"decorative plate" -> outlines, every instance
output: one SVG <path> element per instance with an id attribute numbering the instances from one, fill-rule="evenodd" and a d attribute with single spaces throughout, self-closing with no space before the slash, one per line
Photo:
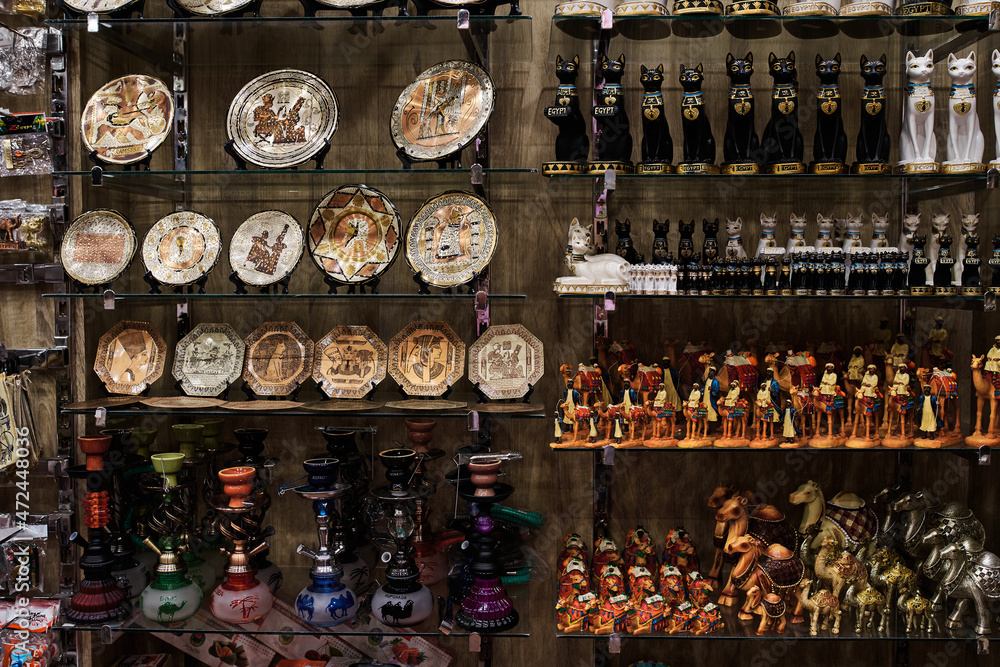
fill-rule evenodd
<path id="1" fill-rule="evenodd" d="M 65 0 L 65 4 L 72 10 L 82 14 L 87 14 L 91 13 L 104 14 L 115 12 L 135 3 L 138 0 Z"/>
<path id="2" fill-rule="evenodd" d="M 488 265 L 495 251 L 497 240 L 497 229 L 494 215 L 486 202 L 473 194 L 459 191 L 449 191 L 431 198 L 421 206 L 411 219 L 406 234 L 406 259 L 414 273 L 419 273 L 428 284 L 440 287 L 451 287 L 467 282 Z"/>
<path id="3" fill-rule="evenodd" d="M 479 66 L 467 61 L 454 60 L 439 63 L 422 72 L 400 95 L 392 112 L 390 128 L 394 144 L 412 158 L 423 160 L 441 159 L 459 151 L 472 142 L 488 121 L 494 107 L 495 95 L 494 84 L 488 73 Z"/>
<path id="4" fill-rule="evenodd" d="M 177 0 L 178 6 L 191 13 L 198 16 L 217 16 L 226 14 L 240 10 L 250 4 L 254 0 Z"/>
<path id="5" fill-rule="evenodd" d="M 161 376 L 164 368 L 167 349 L 164 340 L 150 322 L 126 320 L 118 323 L 100 338 L 93 368 L 103 382 L 109 393 L 133 395 L 141 393 Z"/>
<path id="6" fill-rule="evenodd" d="M 253 400 L 249 401 L 231 402 L 223 403 L 220 407 L 231 410 L 248 411 L 267 411 L 290 410 L 300 407 L 304 404 L 298 401 L 284 400 Z"/>
<path id="7" fill-rule="evenodd" d="M 521 398 L 527 393 L 529 385 L 535 385 L 543 375 L 544 367 L 543 347 L 541 341 L 520 324 L 490 326 L 484 333 L 469 349 L 469 380 L 474 384 L 478 383 L 481 391 L 492 400 Z"/>
<path id="8" fill-rule="evenodd" d="M 183 410 L 200 409 L 220 406 L 225 402 L 220 399 L 205 397 L 177 396 L 169 397 L 157 397 L 140 400 L 141 404 L 151 407 L 166 409 L 179 409 Z"/>
<path id="9" fill-rule="evenodd" d="M 74 280 L 84 285 L 98 285 L 112 282 L 121 276 L 131 263 L 138 242 L 131 222 L 119 212 L 109 209 L 96 209 L 82 214 L 73 221 L 66 232 L 60 250 L 60 260 L 67 274 Z"/>
<path id="10" fill-rule="evenodd" d="M 409 324 L 390 341 L 388 372 L 409 396 L 439 396 L 445 393 L 450 385 L 462 377 L 465 364 L 465 345 L 447 323 L 419 321 Z"/>
<path id="11" fill-rule="evenodd" d="M 387 364 L 387 347 L 368 327 L 341 325 L 336 327 L 316 343 L 314 359 L 313 378 L 325 393 L 331 398 L 354 399 L 364 398 L 385 376 Z"/>
<path id="12" fill-rule="evenodd" d="M 172 371 L 173 377 L 181 383 L 181 388 L 187 396 L 213 397 L 221 393 L 240 377 L 243 366 L 245 351 L 244 342 L 229 324 L 203 323 L 198 325 L 177 343 Z"/>
<path id="13" fill-rule="evenodd" d="M 246 354 L 243 377 L 255 394 L 261 396 L 287 396 L 311 375 L 314 345 L 298 324 L 287 322 L 264 322 L 245 339 Z"/>
<path id="14" fill-rule="evenodd" d="M 243 222 L 232 237 L 229 250 L 230 266 L 245 284 L 255 286 L 268 286 L 283 280 L 293 272 L 302 257 L 304 246 L 304 235 L 301 227 L 294 217 L 281 211 L 272 210 L 256 213 Z"/>
<path id="15" fill-rule="evenodd" d="M 142 259 L 145 267 L 159 283 L 166 285 L 186 285 L 194 283 L 204 277 L 214 266 L 220 255 L 222 243 L 218 227 L 211 218 L 192 211 L 181 211 L 166 215 L 154 224 L 144 238 L 142 248 Z"/>
<path id="16" fill-rule="evenodd" d="M 265 168 L 284 168 L 296 166 L 312 158 L 321 150 L 337 129 L 339 114 L 337 98 L 331 88 L 318 76 L 301 70 L 287 69 L 269 72 L 254 79 L 245 85 L 231 103 L 227 118 L 227 133 L 236 152 L 248 162 Z"/>
<path id="17" fill-rule="evenodd" d="M 174 103 L 170 89 L 159 79 L 143 75 L 130 75 L 110 81 L 93 94 L 84 109 L 81 121 L 82 139 L 88 151 L 95 151 L 99 159 L 112 164 L 130 164 L 143 160 L 164 141 L 173 123 Z M 109 4 L 108 9 L 80 8 L 85 13 L 93 11 L 106 12 L 121 8 L 106 0 L 98 0 L 98 4 Z"/>
<path id="18" fill-rule="evenodd" d="M 314 210 L 308 227 L 308 243 L 310 255 L 318 267 L 336 281 L 347 284 L 364 282 L 380 275 L 390 266 L 398 253 L 402 226 L 400 216 L 391 201 L 380 191 L 361 185 L 345 185 L 327 194 Z"/>
<path id="19" fill-rule="evenodd" d="M 303 409 L 311 411 L 326 412 L 341 412 L 368 411 L 383 407 L 384 402 L 380 401 L 360 400 L 342 400 L 330 401 L 324 400 L 304 404 Z"/>

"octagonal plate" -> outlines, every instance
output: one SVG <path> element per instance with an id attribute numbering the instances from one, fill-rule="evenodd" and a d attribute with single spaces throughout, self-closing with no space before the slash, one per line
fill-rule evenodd
<path id="1" fill-rule="evenodd" d="M 139 394 L 160 377 L 164 369 L 167 349 L 164 340 L 150 322 L 125 320 L 117 324 L 100 338 L 93 369 L 101 379 L 109 393 L 131 395 Z"/>
<path id="2" fill-rule="evenodd" d="M 407 229 L 405 255 L 407 261 L 414 273 L 419 273 L 428 284 L 443 288 L 456 286 L 468 282 L 488 265 L 494 254 L 497 242 L 497 227 L 493 212 L 484 200 L 470 193 L 459 191 L 448 191 L 435 196 L 424 203 L 413 216 Z"/>
<path id="3" fill-rule="evenodd" d="M 74 280 L 84 285 L 99 285 L 109 283 L 119 278 L 128 268 L 134 256 L 137 245 L 136 234 L 130 221 L 118 211 L 107 209 L 97 209 L 83 213 L 72 222 L 65 234 L 60 249 L 60 259 L 67 274 Z"/>
<path id="4" fill-rule="evenodd" d="M 388 371 L 391 376 L 409 396 L 440 396 L 463 375 L 465 363 L 465 345 L 446 322 L 417 321 L 409 324 L 390 341 Z"/>
<path id="5" fill-rule="evenodd" d="M 314 344 L 298 324 L 287 322 L 264 322 L 245 339 L 246 353 L 243 377 L 255 394 L 262 396 L 288 396 L 311 375 Z"/>
<path id="6" fill-rule="evenodd" d="M 282 280 L 291 274 L 299 263 L 304 251 L 304 234 L 297 220 L 286 212 L 270 210 L 254 214 L 242 223 L 232 237 L 229 249 L 230 266 L 245 284 L 260 287 L 269 286 Z"/>
<path id="7" fill-rule="evenodd" d="M 211 218 L 193 211 L 180 211 L 164 216 L 151 227 L 144 238 L 142 248 L 142 259 L 145 267 L 160 284 L 177 286 L 193 284 L 202 278 L 214 267 L 221 253 L 222 242 L 219 229 Z"/>
<path id="8" fill-rule="evenodd" d="M 543 375 L 544 367 L 543 344 L 521 324 L 491 325 L 484 333 L 468 350 L 469 362 L 469 380 L 474 384 L 478 383 L 481 391 L 489 398 L 494 400 L 522 398 L 527 392 L 529 385 L 535 385 Z"/>
<path id="9" fill-rule="evenodd" d="M 178 0 L 177 5 L 197 16 L 219 16 L 235 12 L 250 4 L 254 0 Z"/>
<path id="10" fill-rule="evenodd" d="M 386 345 L 366 326 L 341 325 L 336 327 L 316 343 L 314 359 L 313 378 L 328 397 L 341 399 L 362 399 L 385 377 L 388 357 Z"/>
<path id="11" fill-rule="evenodd" d="M 198 325 L 177 343 L 172 371 L 173 377 L 181 383 L 182 389 L 187 396 L 213 397 L 221 393 L 240 377 L 244 362 L 245 348 L 243 340 L 230 325 L 222 323 L 203 323 Z"/>
<path id="12" fill-rule="evenodd" d="M 143 160 L 164 141 L 173 124 L 174 102 L 170 89 L 159 79 L 143 75 L 129 75 L 108 82 L 92 95 L 84 109 L 81 120 L 82 139 L 88 151 L 95 151 L 99 160 L 114 164 L 130 164 Z M 98 0 L 108 6 L 104 9 L 80 9 L 84 13 L 112 11 L 131 3 L 116 5 L 116 0 Z"/>

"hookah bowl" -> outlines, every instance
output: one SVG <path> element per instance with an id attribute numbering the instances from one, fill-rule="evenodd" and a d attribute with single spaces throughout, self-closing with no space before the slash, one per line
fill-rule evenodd
<path id="1" fill-rule="evenodd" d="M 205 427 L 201 424 L 175 424 L 171 427 L 173 435 L 179 446 L 179 452 L 183 454 L 185 459 L 191 460 L 195 458 L 195 450 L 202 440 Z"/>
<path id="2" fill-rule="evenodd" d="M 186 576 L 184 559 L 179 549 L 175 550 L 174 538 L 164 538 L 159 548 L 151 539 L 146 538 L 143 543 L 152 551 L 158 555 L 155 580 L 142 591 L 140 604 L 143 615 L 148 619 L 164 624 L 182 621 L 193 616 L 200 607 L 203 600 L 202 588 Z"/>
<path id="3" fill-rule="evenodd" d="M 132 429 L 132 440 L 137 445 L 136 454 L 148 460 L 150 457 L 150 448 L 154 442 L 158 432 L 156 428 L 148 428 L 136 427 Z"/>
<path id="4" fill-rule="evenodd" d="M 266 462 L 262 455 L 265 448 L 265 441 L 269 430 L 261 428 L 244 428 L 234 430 L 234 435 L 237 440 L 237 449 L 243 458 L 238 460 L 240 465 L 246 465 L 259 466 Z"/>
<path id="5" fill-rule="evenodd" d="M 255 468 L 248 466 L 239 466 L 219 470 L 218 476 L 223 485 L 223 490 L 228 499 L 228 508 L 233 509 L 242 508 L 249 500 L 253 487 L 253 480 L 256 474 Z"/>
<path id="6" fill-rule="evenodd" d="M 433 437 L 433 431 L 437 424 L 436 420 L 425 418 L 411 418 L 404 421 L 405 426 L 407 430 L 407 438 L 413 450 L 422 454 L 427 454 L 429 451 L 429 444 Z"/>
<path id="7" fill-rule="evenodd" d="M 154 471 L 162 475 L 164 482 L 165 488 L 172 488 L 178 486 L 178 475 L 183 467 L 184 458 L 184 454 L 173 452 L 171 453 L 160 453 L 151 455 L 150 458 Z"/>
<path id="8" fill-rule="evenodd" d="M 104 455 L 110 450 L 112 439 L 110 435 L 95 435 L 93 436 L 80 436 L 76 439 L 81 450 L 86 456 L 86 470 L 91 471 L 103 471 L 104 467 Z"/>
<path id="9" fill-rule="evenodd" d="M 383 451 L 378 454 L 380 461 L 386 469 L 385 476 L 389 484 L 388 488 L 393 498 L 409 498 L 408 489 L 413 467 L 416 460 L 416 452 L 411 449 L 396 448 Z"/>
<path id="10" fill-rule="evenodd" d="M 204 449 L 211 452 L 217 450 L 220 446 L 219 437 L 222 433 L 225 420 L 216 418 L 204 418 L 196 420 L 193 424 L 203 426 L 202 437 L 202 444 Z"/>

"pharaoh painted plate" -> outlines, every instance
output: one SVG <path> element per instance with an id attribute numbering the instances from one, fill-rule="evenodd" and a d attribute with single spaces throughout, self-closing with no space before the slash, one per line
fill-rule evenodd
<path id="1" fill-rule="evenodd" d="M 311 375 L 314 343 L 297 324 L 286 322 L 264 322 L 245 339 L 246 354 L 243 377 L 255 394 L 261 396 L 288 396 Z"/>
<path id="2" fill-rule="evenodd" d="M 436 196 L 424 203 L 411 219 L 406 234 L 406 259 L 414 273 L 419 273 L 428 284 L 440 287 L 451 287 L 467 282 L 488 265 L 495 251 L 497 240 L 497 229 L 494 215 L 485 201 L 470 193 L 451 191 Z"/>
<path id="3" fill-rule="evenodd" d="M 440 159 L 457 152 L 472 142 L 488 121 L 494 107 L 495 93 L 493 81 L 485 70 L 471 62 L 454 60 L 439 63 L 422 72 L 400 95 L 391 115 L 391 131 L 393 142 L 410 157 L 421 160 Z"/>
<path id="4" fill-rule="evenodd" d="M 318 76 L 301 70 L 288 69 L 269 72 L 254 79 L 245 85 L 231 103 L 227 118 L 227 133 L 236 152 L 248 162 L 265 168 L 284 168 L 296 166 L 316 156 L 337 129 L 339 114 L 337 99 L 331 88 Z"/>
<path id="5" fill-rule="evenodd" d="M 245 345 L 242 339 L 230 325 L 222 323 L 203 323 L 198 325 L 177 343 L 172 371 L 173 377 L 181 383 L 181 388 L 187 396 L 212 397 L 221 393 L 240 377 L 242 371 L 245 353 Z"/>
<path id="6" fill-rule="evenodd" d="M 165 365 L 166 345 L 163 339 L 150 322 L 126 320 L 118 323 L 100 338 L 93 368 L 103 382 L 109 393 L 132 395 L 139 394 L 161 376 Z"/>
<path id="7" fill-rule="evenodd" d="M 174 103 L 170 89 L 159 79 L 143 75 L 130 75 L 110 81 L 93 94 L 84 109 L 81 121 L 82 140 L 89 151 L 96 151 L 97 157 L 103 161 L 114 164 L 130 164 L 143 160 L 164 141 L 173 123 Z M 80 11 L 111 11 L 119 7 L 102 10 L 87 8 Z"/>
<path id="8" fill-rule="evenodd" d="M 339 325 L 316 343 L 314 359 L 313 378 L 328 397 L 343 399 L 362 399 L 385 377 L 387 362 L 387 347 L 367 326 Z"/>
<path id="9" fill-rule="evenodd" d="M 194 283 L 206 275 L 214 266 L 220 255 L 222 243 L 218 227 L 211 218 L 192 211 L 179 211 L 163 217 L 154 224 L 144 238 L 142 249 L 142 259 L 145 267 L 158 282 L 167 285 L 186 285 Z"/>
<path id="10" fill-rule="evenodd" d="M 465 345 L 446 322 L 417 321 L 410 323 L 390 341 L 388 372 L 409 396 L 440 396 L 463 375 L 465 363 Z"/>
<path id="11" fill-rule="evenodd" d="M 254 0 L 177 0 L 177 4 L 182 8 L 195 15 L 200 16 L 217 16 L 226 14 L 240 10 L 250 4 Z"/>
<path id="12" fill-rule="evenodd" d="M 520 324 L 490 326 L 484 333 L 469 349 L 469 380 L 474 384 L 478 383 L 480 390 L 492 400 L 521 398 L 527 393 L 529 385 L 535 385 L 542 376 L 544 369 L 543 347 L 541 341 Z"/>
<path id="13" fill-rule="evenodd" d="M 137 244 L 136 236 L 130 221 L 117 211 L 106 209 L 97 209 L 82 214 L 73 221 L 66 232 L 60 250 L 61 263 L 69 277 L 83 285 L 98 285 L 112 282 L 121 276 L 131 263 Z"/>
<path id="14" fill-rule="evenodd" d="M 255 286 L 269 286 L 284 279 L 293 272 L 302 256 L 304 248 L 304 235 L 301 227 L 294 217 L 281 211 L 271 210 L 257 213 L 245 220 L 236 231 L 230 243 L 229 254 L 230 266 L 244 283 Z"/>
<path id="15" fill-rule="evenodd" d="M 361 185 L 345 185 L 327 194 L 314 210 L 308 228 L 308 244 L 310 255 L 318 267 L 336 281 L 347 284 L 364 282 L 380 275 L 390 266 L 399 251 L 402 226 L 398 212 L 390 200 L 380 191 Z"/>

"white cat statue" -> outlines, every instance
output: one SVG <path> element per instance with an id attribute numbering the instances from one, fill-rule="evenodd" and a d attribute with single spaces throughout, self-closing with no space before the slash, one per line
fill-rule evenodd
<path id="1" fill-rule="evenodd" d="M 849 254 L 855 251 L 860 251 L 863 247 L 861 240 L 861 233 L 863 224 L 861 216 L 851 216 L 849 213 L 846 222 L 846 238 L 844 239 L 842 248 L 845 254 Z"/>
<path id="2" fill-rule="evenodd" d="M 963 271 L 964 261 L 968 251 L 968 240 L 970 236 L 978 236 L 979 214 L 963 214 L 961 218 L 961 227 L 962 235 L 958 242 L 957 254 L 955 252 L 956 260 L 953 275 L 953 284 L 960 286 Z"/>
<path id="3" fill-rule="evenodd" d="M 628 292 L 629 278 L 629 264 L 624 258 L 612 253 L 594 254 L 590 230 L 584 228 L 575 217 L 569 228 L 569 241 L 566 262 L 574 276 L 556 278 L 554 291 L 558 293 L 593 293 L 598 294 L 610 291 L 624 293 Z"/>
<path id="4" fill-rule="evenodd" d="M 835 223 L 833 218 L 824 216 L 818 213 L 816 219 L 817 219 L 818 233 L 816 241 L 813 245 L 817 248 L 833 248 L 834 244 L 831 236 L 834 228 Z"/>
<path id="5" fill-rule="evenodd" d="M 990 162 L 990 168 L 1000 168 L 1000 50 L 994 49 L 992 53 L 992 72 L 997 81 L 993 93 L 993 105 L 992 107 L 996 142 L 995 143 L 995 159 Z"/>
<path id="6" fill-rule="evenodd" d="M 974 81 L 976 70 L 976 53 L 972 50 L 966 58 L 958 58 L 950 53 L 948 59 L 948 73 L 952 81 L 948 105 L 949 128 L 947 144 L 947 159 L 943 165 L 943 172 L 948 173 L 975 173 L 985 171 L 985 166 L 982 162 L 984 150 L 984 137 L 979 122 Z"/>
<path id="7" fill-rule="evenodd" d="M 776 218 L 776 213 L 772 216 L 768 216 L 761 212 L 760 219 L 760 236 L 755 257 L 759 258 L 763 256 L 765 248 L 772 248 L 776 247 L 774 233 L 777 225 Z"/>
<path id="8" fill-rule="evenodd" d="M 791 212 L 789 218 L 790 232 L 790 236 L 786 246 L 786 254 L 792 254 L 795 248 L 803 248 L 807 245 L 804 236 L 807 224 L 805 215 L 799 216 Z"/>
<path id="9" fill-rule="evenodd" d="M 930 81 L 934 70 L 933 52 L 929 49 L 924 56 L 916 56 L 911 52 L 906 53 L 906 72 L 908 80 L 903 115 L 900 142 L 900 152 L 899 171 L 907 173 L 936 173 L 940 166 L 936 161 L 937 140 L 934 130 L 934 96 Z"/>
<path id="10" fill-rule="evenodd" d="M 933 285 L 934 270 L 936 266 L 940 249 L 939 236 L 943 233 L 950 233 L 950 218 L 949 214 L 937 214 L 932 217 L 932 235 L 928 242 L 926 255 L 929 260 L 926 269 L 927 285 Z"/>
<path id="11" fill-rule="evenodd" d="M 908 259 L 912 259 L 913 249 L 913 238 L 920 226 L 920 213 L 914 214 L 905 214 L 903 219 L 901 232 L 897 246 L 900 251 L 904 251 L 908 253 Z"/>
<path id="12" fill-rule="evenodd" d="M 742 235 L 742 221 L 740 216 L 735 220 L 730 220 L 727 218 L 726 225 L 727 241 L 724 250 L 724 256 L 727 258 L 747 258 L 746 252 L 743 246 Z"/>
<path id="13" fill-rule="evenodd" d="M 869 247 L 874 250 L 884 249 L 889 247 L 886 236 L 889 226 L 888 217 L 889 213 L 881 217 L 873 212 L 872 217 L 873 234 L 870 242 Z"/>

